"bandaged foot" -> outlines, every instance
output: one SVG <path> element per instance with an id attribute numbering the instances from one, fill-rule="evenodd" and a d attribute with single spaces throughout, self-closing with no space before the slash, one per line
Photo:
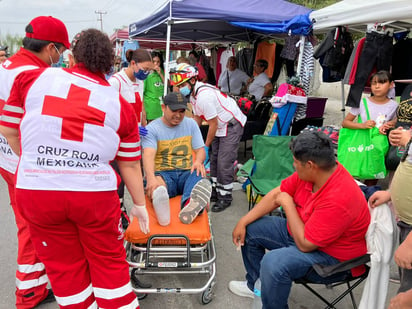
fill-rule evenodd
<path id="1" fill-rule="evenodd" d="M 191 192 L 190 199 L 189 203 L 180 211 L 179 216 L 180 221 L 185 224 L 191 224 L 202 210 L 210 203 L 210 199 L 212 190 L 212 186 L 209 180 L 205 179 L 201 179 L 193 188 Z"/>
<path id="2" fill-rule="evenodd" d="M 152 202 L 156 215 L 159 224 L 163 226 L 170 224 L 170 214 L 169 197 L 166 186 L 159 186 L 153 191 L 152 198 Z"/>

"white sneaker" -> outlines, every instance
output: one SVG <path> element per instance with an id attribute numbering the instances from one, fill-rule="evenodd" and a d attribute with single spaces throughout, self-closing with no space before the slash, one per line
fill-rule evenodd
<path id="1" fill-rule="evenodd" d="M 249 289 L 247 285 L 247 281 L 230 281 L 228 286 L 230 291 L 235 294 L 239 296 L 252 298 L 253 300 L 254 296 L 254 292 Z"/>

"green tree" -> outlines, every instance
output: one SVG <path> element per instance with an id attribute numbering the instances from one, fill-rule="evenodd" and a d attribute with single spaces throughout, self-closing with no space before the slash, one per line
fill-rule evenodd
<path id="1" fill-rule="evenodd" d="M 289 0 L 289 2 L 290 2 L 301 5 L 307 7 L 311 9 L 319 9 L 333 4 L 339 2 L 339 0 Z"/>
<path id="2" fill-rule="evenodd" d="M 7 45 L 9 54 L 12 55 L 18 51 L 18 50 L 22 45 L 23 36 L 7 34 L 0 40 L 1 41 L 1 45 Z"/>

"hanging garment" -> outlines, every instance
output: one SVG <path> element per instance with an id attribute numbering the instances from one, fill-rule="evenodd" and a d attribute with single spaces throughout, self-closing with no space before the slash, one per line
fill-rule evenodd
<path id="1" fill-rule="evenodd" d="M 276 47 L 275 54 L 276 52 L 274 71 L 271 80 L 272 84 L 278 80 L 283 65 L 285 65 L 286 69 L 287 75 L 289 78 L 295 75 L 295 60 L 291 60 L 284 58 L 280 56 L 284 48 L 284 46 L 280 44 L 277 44 Z"/>
<path id="2" fill-rule="evenodd" d="M 392 60 L 393 45 L 392 44 L 393 39 L 392 36 L 375 32 L 366 33 L 365 43 L 361 54 L 359 60 L 356 72 L 354 85 L 351 85 L 346 104 L 346 106 L 355 107 L 359 107 L 359 105 L 363 90 L 367 82 L 369 76 L 375 64 L 377 71 L 384 70 L 389 71 Z"/>
<path id="3" fill-rule="evenodd" d="M 306 96 L 310 96 L 312 86 L 314 70 L 314 60 L 313 56 L 314 52 L 314 49 L 312 45 L 309 41 L 305 41 L 304 46 L 302 57 L 302 63 L 299 74 L 301 81 L 302 87 L 305 92 Z M 298 106 L 295 115 L 295 121 L 302 119 L 306 117 L 306 112 L 307 104 L 298 104 Z"/>
<path id="4" fill-rule="evenodd" d="M 314 58 L 318 59 L 323 56 L 321 63 L 322 67 L 327 67 L 329 70 L 338 72 L 335 74 L 330 74 L 332 75 L 339 76 L 339 81 L 343 77 L 348 62 L 353 49 L 353 42 L 352 35 L 347 31 L 345 27 L 338 26 L 334 29 L 330 30 L 326 38 L 317 49 L 314 54 Z"/>
<path id="5" fill-rule="evenodd" d="M 393 46 L 392 69 L 392 76 L 394 80 L 405 79 L 412 79 L 412 39 L 407 38 L 399 41 Z M 396 95 L 400 96 L 408 84 L 404 83 L 396 83 Z"/>
<path id="6" fill-rule="evenodd" d="M 238 63 L 238 68 L 243 71 L 249 76 L 253 76 L 253 72 L 254 58 L 253 53 L 254 55 L 254 49 L 250 48 L 244 48 L 239 51 L 236 55 L 237 65 Z"/>
<path id="7" fill-rule="evenodd" d="M 268 63 L 268 67 L 265 71 L 266 75 L 270 78 L 272 77 L 274 69 L 275 61 L 275 55 L 276 43 L 270 43 L 266 41 L 265 41 L 258 43 L 258 45 L 255 60 L 262 59 L 266 60 Z"/>

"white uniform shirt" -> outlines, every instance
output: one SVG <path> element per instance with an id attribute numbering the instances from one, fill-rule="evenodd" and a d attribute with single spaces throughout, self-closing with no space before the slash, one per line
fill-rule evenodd
<path id="1" fill-rule="evenodd" d="M 227 135 L 227 128 L 228 122 L 235 118 L 243 127 L 247 119 L 238 106 L 234 99 L 222 93 L 219 89 L 201 82 L 196 82 L 194 93 L 198 92 L 195 99 L 191 94 L 190 101 L 193 107 L 194 114 L 206 120 L 206 121 L 217 117 L 218 121 L 218 126 L 216 136 L 222 137 Z M 200 86 L 202 88 L 197 90 Z M 207 86 L 202 87 L 203 85 Z"/>
<path id="2" fill-rule="evenodd" d="M 246 83 L 249 78 L 249 76 L 244 72 L 239 69 L 236 69 L 232 71 L 226 69 L 224 72 L 222 72 L 219 78 L 218 85 L 222 91 L 226 93 L 230 93 L 235 95 L 239 95 L 243 84 L 247 84 Z M 229 92 L 229 90 L 227 77 L 228 77 L 229 74 L 230 90 Z"/>
<path id="3" fill-rule="evenodd" d="M 117 189 L 117 175 L 108 163 L 114 160 L 140 160 L 140 143 L 134 113 L 132 106 L 119 96 L 117 91 L 106 82 L 103 76 L 99 79 L 87 71 L 79 69 L 67 70 L 50 68 L 43 71 L 32 71 L 20 74 L 13 88 L 5 109 L 6 120 L 2 117 L 0 124 L 20 129 L 21 145 L 21 153 L 20 162 L 17 170 L 16 187 L 22 189 L 68 191 L 108 191 Z"/>
<path id="4" fill-rule="evenodd" d="M 137 114 L 140 123 L 143 100 L 144 88 L 144 81 L 137 79 L 133 82 L 129 78 L 125 72 L 125 69 L 124 69 L 110 77 L 109 82 L 113 87 L 117 89 L 125 100 L 132 104 Z M 141 106 L 135 106 L 136 102 Z"/>
<path id="5" fill-rule="evenodd" d="M 265 91 L 264 86 L 269 83 L 271 82 L 266 74 L 266 73 L 263 72 L 258 75 L 257 75 L 249 86 L 248 88 L 248 92 L 253 95 L 254 95 L 256 100 L 259 101 L 262 97 Z"/>

